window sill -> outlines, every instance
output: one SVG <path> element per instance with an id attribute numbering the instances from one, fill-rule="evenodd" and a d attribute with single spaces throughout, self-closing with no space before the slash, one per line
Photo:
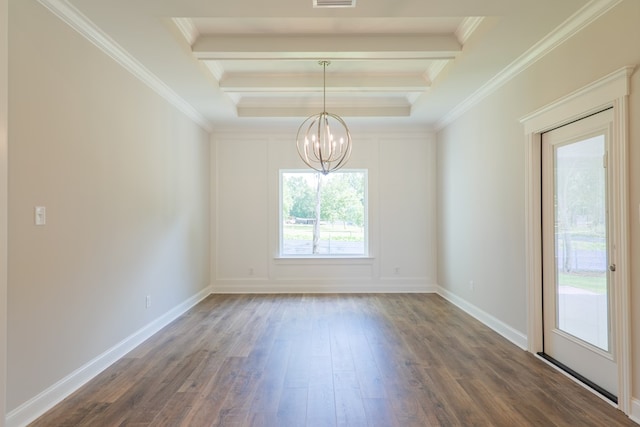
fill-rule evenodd
<path id="1" fill-rule="evenodd" d="M 328 256 L 278 256 L 274 257 L 275 263 L 284 265 L 289 264 L 373 264 L 375 257 L 365 256 L 344 255 L 346 256 L 326 255 Z"/>

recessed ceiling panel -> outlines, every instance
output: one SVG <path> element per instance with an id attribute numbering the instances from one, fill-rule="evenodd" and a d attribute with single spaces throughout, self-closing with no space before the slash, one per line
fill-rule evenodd
<path id="1" fill-rule="evenodd" d="M 356 7 L 313 8 L 313 0 L 279 0 L 275 3 L 256 0 L 218 2 L 198 0 L 38 0 L 184 111 L 196 111 L 194 120 L 232 127 L 238 117 L 287 117 L 301 114 L 287 106 L 290 96 L 304 104 L 317 102 L 322 75 L 316 64 L 319 59 L 330 59 L 333 63 L 327 70 L 327 89 L 333 102 L 343 101 L 341 108 L 362 116 L 408 117 L 404 123 L 437 123 L 477 98 L 522 68 L 561 42 L 564 34 L 572 34 L 587 25 L 591 19 L 616 4 L 618 0 L 400 0 L 359 0 Z M 271 113 L 251 103 L 257 99 L 271 108 Z"/>
<path id="2" fill-rule="evenodd" d="M 451 34 L 455 33 L 463 21 L 463 17 L 432 18 L 428 17 L 409 17 L 397 18 L 371 17 L 367 18 L 349 17 L 314 18 L 310 17 L 286 18 L 259 18 L 255 17 L 239 19 L 216 17 L 209 18 L 191 18 L 194 28 L 202 35 L 227 34 Z"/>

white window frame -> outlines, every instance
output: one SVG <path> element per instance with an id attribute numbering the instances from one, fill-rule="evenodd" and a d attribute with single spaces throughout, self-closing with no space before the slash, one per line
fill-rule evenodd
<path id="1" fill-rule="evenodd" d="M 283 175 L 287 173 L 303 173 L 314 174 L 318 172 L 308 169 L 280 169 L 278 173 L 279 184 L 278 189 L 278 238 L 279 242 L 278 253 L 278 258 L 282 259 L 293 258 L 303 258 L 320 259 L 327 258 L 332 259 L 369 258 L 369 205 L 368 200 L 369 184 L 368 169 L 342 169 L 333 173 L 364 173 L 364 243 L 363 254 L 283 254 L 284 245 L 283 226 L 284 221 L 282 205 L 283 203 Z"/>

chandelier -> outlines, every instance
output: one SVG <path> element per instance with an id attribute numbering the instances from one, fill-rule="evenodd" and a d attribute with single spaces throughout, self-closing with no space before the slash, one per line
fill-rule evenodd
<path id="1" fill-rule="evenodd" d="M 351 136 L 348 128 L 341 116 L 326 112 L 326 68 L 331 62 L 327 60 L 320 60 L 319 65 L 323 66 L 323 111 L 307 118 L 298 129 L 296 142 L 298 153 L 303 162 L 311 168 L 326 175 L 343 167 L 349 159 L 351 152 Z"/>

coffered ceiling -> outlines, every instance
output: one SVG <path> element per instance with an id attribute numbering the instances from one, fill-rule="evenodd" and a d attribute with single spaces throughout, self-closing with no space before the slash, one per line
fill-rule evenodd
<path id="1" fill-rule="evenodd" d="M 208 129 L 297 122 L 323 108 L 323 68 L 317 61 L 330 60 L 326 70 L 326 109 L 358 123 L 375 122 L 426 128 L 441 126 L 610 8 L 620 0 L 237 0 L 224 2 L 216 0 L 39 0 L 48 8 L 186 113 Z M 356 3 L 353 7 L 316 7 L 316 3 Z"/>

